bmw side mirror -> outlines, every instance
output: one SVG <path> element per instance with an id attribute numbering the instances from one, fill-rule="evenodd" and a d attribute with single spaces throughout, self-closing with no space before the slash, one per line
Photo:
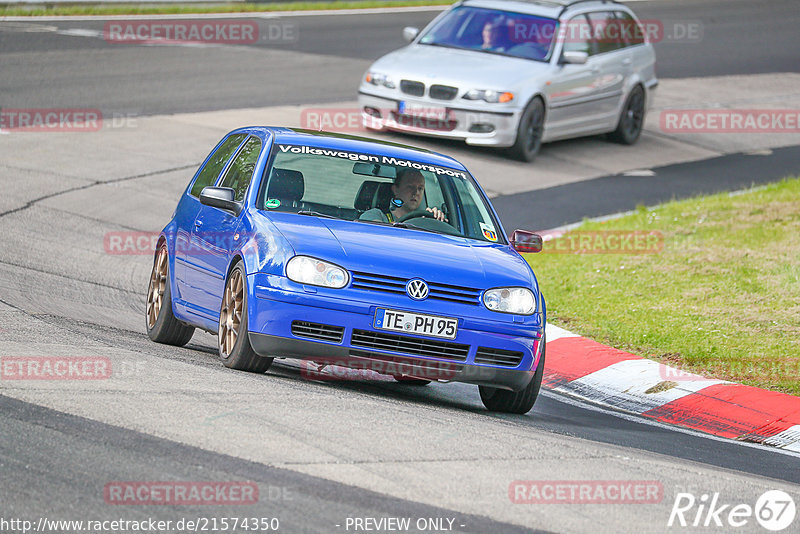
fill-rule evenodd
<path id="1" fill-rule="evenodd" d="M 200 200 L 202 204 L 233 212 L 234 214 L 238 216 L 242 208 L 240 204 L 235 201 L 235 193 L 232 188 L 222 187 L 215 187 L 207 186 L 201 191 Z"/>
<path id="2" fill-rule="evenodd" d="M 511 243 L 515 250 L 519 252 L 532 253 L 542 252 L 543 244 L 542 236 L 532 232 L 518 229 L 513 232 L 511 239 Z"/>
<path id="3" fill-rule="evenodd" d="M 586 63 L 588 59 L 588 53 L 580 51 L 565 51 L 562 55 L 562 63 L 567 64 L 574 64 L 581 65 Z"/>
<path id="4" fill-rule="evenodd" d="M 405 27 L 403 30 L 403 37 L 405 41 L 410 43 L 412 41 L 416 38 L 420 31 L 419 28 L 413 27 Z"/>

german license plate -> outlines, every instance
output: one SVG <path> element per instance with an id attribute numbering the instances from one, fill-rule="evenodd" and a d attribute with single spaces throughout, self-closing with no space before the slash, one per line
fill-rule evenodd
<path id="1" fill-rule="evenodd" d="M 434 106 L 408 103 L 404 101 L 400 101 L 398 104 L 398 113 L 402 115 L 407 115 L 429 119 L 446 120 L 448 115 L 448 111 L 446 107 L 440 106 Z"/>
<path id="2" fill-rule="evenodd" d="M 374 323 L 375 329 L 380 329 L 448 339 L 456 339 L 458 319 L 452 318 L 422 314 L 379 308 L 376 312 Z"/>

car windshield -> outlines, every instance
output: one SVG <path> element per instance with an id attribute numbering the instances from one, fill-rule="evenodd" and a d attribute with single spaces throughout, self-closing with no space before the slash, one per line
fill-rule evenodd
<path id="1" fill-rule="evenodd" d="M 419 40 L 420 44 L 473 50 L 540 61 L 548 61 L 551 53 L 558 24 L 556 20 L 533 15 L 481 8 L 461 6 L 453 9 Z"/>
<path id="2" fill-rule="evenodd" d="M 506 243 L 484 197 L 476 187 L 469 174 L 464 171 L 390 156 L 299 145 L 276 144 L 273 150 L 273 161 L 260 191 L 257 205 L 259 209 L 354 221 L 366 224 L 383 224 L 459 236 L 483 241 Z M 400 185 L 416 183 L 416 193 L 409 197 L 405 205 L 398 201 L 406 195 L 397 189 L 395 183 Z M 432 210 L 439 210 L 446 221 L 435 219 Z"/>

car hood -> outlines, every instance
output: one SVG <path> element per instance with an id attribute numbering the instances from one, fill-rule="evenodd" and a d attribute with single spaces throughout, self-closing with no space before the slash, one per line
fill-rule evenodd
<path id="1" fill-rule="evenodd" d="M 399 228 L 376 224 L 321 218 L 283 213 L 271 213 L 270 218 L 298 255 L 307 255 L 335 263 L 348 270 L 406 278 L 418 277 L 433 282 L 481 289 L 511 285 L 531 287 L 536 284 L 528 263 L 509 246 L 407 228 Z"/>
<path id="2" fill-rule="evenodd" d="M 437 46 L 412 44 L 384 56 L 375 62 L 371 69 L 391 76 L 397 79 L 407 79 L 454 85 L 464 89 L 495 89 L 499 90 L 512 89 L 517 85 L 539 75 L 544 75 L 549 69 L 548 63 L 487 53 L 478 51 L 449 48 Z"/>

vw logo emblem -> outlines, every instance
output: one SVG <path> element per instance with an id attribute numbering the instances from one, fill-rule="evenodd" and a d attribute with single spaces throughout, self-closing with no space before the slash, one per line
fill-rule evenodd
<path id="1" fill-rule="evenodd" d="M 418 279 L 411 279 L 406 285 L 406 292 L 411 299 L 418 300 L 422 300 L 426 298 L 429 294 L 429 290 L 428 286 L 424 280 Z"/>

